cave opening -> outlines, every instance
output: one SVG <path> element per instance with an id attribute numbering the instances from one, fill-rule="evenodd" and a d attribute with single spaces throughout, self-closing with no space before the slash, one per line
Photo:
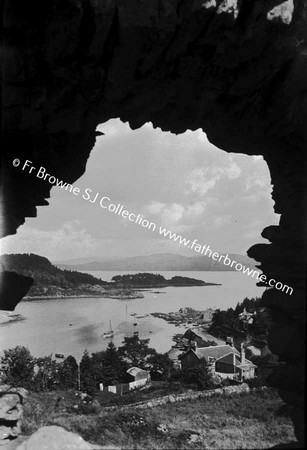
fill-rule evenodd
<path id="1" fill-rule="evenodd" d="M 270 380 L 289 407 L 297 438 L 302 445 L 304 438 L 304 386 L 306 258 L 306 62 L 306 9 L 303 2 L 295 0 L 272 2 L 225 1 L 177 2 L 153 2 L 150 8 L 143 2 L 69 0 L 61 2 L 49 0 L 42 5 L 30 0 L 23 9 L 16 0 L 6 0 L 2 5 L 3 22 L 2 35 L 3 52 L 2 91 L 3 114 L 1 131 L 2 157 L 1 178 L 3 199 L 2 208 L 4 219 L 3 235 L 14 234 L 26 217 L 36 217 L 36 207 L 48 204 L 50 186 L 12 167 L 13 160 L 27 158 L 43 166 L 58 179 L 73 183 L 84 173 L 87 159 L 95 142 L 97 125 L 115 117 L 128 121 L 134 130 L 149 121 L 163 130 L 177 133 L 200 128 L 206 132 L 211 143 L 228 152 L 262 155 L 270 170 L 275 212 L 280 215 L 279 225 L 266 226 L 261 235 L 268 242 L 254 245 L 247 253 L 260 264 L 264 274 L 294 287 L 292 297 L 270 288 L 263 295 L 263 304 L 268 308 L 270 323 L 269 346 L 284 364 L 275 368 Z M 5 273 L 2 280 L 2 309 L 13 309 L 30 288 L 29 280 Z"/>

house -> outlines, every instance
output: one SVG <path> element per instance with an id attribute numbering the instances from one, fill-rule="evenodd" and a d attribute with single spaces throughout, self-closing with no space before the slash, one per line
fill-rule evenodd
<path id="1" fill-rule="evenodd" d="M 235 348 L 227 344 L 225 345 L 221 345 L 198 348 L 197 345 L 189 350 L 179 357 L 181 362 L 182 369 L 184 370 L 198 364 L 199 362 L 204 361 L 209 367 L 211 372 L 223 378 L 228 378 L 241 380 L 254 378 L 256 366 L 252 362 L 245 358 L 245 350 L 243 345 L 241 345 L 241 353 Z"/>
<path id="2" fill-rule="evenodd" d="M 130 391 L 146 386 L 151 381 L 151 377 L 149 372 L 145 370 L 141 369 L 137 367 L 131 367 L 126 371 L 127 375 L 128 382 L 124 383 L 120 383 L 116 385 L 110 386 L 107 387 L 108 392 L 113 392 L 111 393 L 122 395 Z M 100 386 L 100 390 L 103 390 L 103 386 Z"/>
<path id="3" fill-rule="evenodd" d="M 190 342 L 193 341 L 201 341 L 203 340 L 201 336 L 197 335 L 194 331 L 193 332 L 190 328 L 183 334 L 182 339 L 184 339 Z"/>
<path id="4" fill-rule="evenodd" d="M 128 377 L 131 381 L 129 383 L 129 390 L 131 390 L 142 387 L 149 383 L 151 381 L 151 377 L 149 372 L 145 370 L 141 369 L 137 367 L 132 367 L 127 370 Z"/>
<path id="5" fill-rule="evenodd" d="M 213 316 L 216 311 L 215 309 L 210 308 L 201 313 L 201 314 L 199 318 L 199 322 L 202 323 L 206 324 L 207 323 L 211 323 Z"/>
<path id="6" fill-rule="evenodd" d="M 252 356 L 261 356 L 261 350 L 255 346 L 253 345 L 247 345 L 246 348 L 251 352 Z"/>
<path id="7" fill-rule="evenodd" d="M 238 315 L 239 321 L 243 324 L 243 328 L 246 329 L 247 329 L 249 324 L 250 326 L 254 321 L 254 317 L 256 314 L 256 312 L 252 313 L 247 312 L 246 309 L 247 308 L 244 308 L 243 312 L 239 314 Z"/>
<path id="8" fill-rule="evenodd" d="M 179 357 L 182 353 L 182 349 L 177 346 L 172 346 L 172 347 L 168 352 L 168 356 L 171 360 L 173 362 L 174 368 L 179 369 L 181 368 L 181 365 Z"/>

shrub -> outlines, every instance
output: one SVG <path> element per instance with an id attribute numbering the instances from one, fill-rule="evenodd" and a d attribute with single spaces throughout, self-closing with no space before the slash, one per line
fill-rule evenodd
<path id="1" fill-rule="evenodd" d="M 23 346 L 18 346 L 12 349 L 4 350 L 4 354 L 0 361 L 2 369 L 2 382 L 6 383 L 12 386 L 23 387 L 28 389 L 32 387 L 33 380 L 34 376 L 34 372 L 35 360 L 32 356 L 27 348 Z"/>

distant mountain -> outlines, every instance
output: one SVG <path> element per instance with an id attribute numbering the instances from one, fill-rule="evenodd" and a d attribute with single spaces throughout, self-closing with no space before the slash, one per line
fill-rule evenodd
<path id="1" fill-rule="evenodd" d="M 123 257 L 84 258 L 54 263 L 57 267 L 64 269 L 83 271 L 137 271 L 226 271 L 234 271 L 235 269 L 225 265 L 221 262 L 216 261 L 207 256 L 199 255 L 190 257 L 177 254 L 162 253 L 145 256 Z M 255 268 L 255 261 L 244 255 L 236 254 L 228 254 L 228 258 L 232 261 L 234 260 L 239 263 L 247 267 Z"/>

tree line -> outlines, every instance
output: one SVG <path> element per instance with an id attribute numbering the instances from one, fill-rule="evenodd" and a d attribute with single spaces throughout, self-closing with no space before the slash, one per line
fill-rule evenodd
<path id="1" fill-rule="evenodd" d="M 140 339 L 137 335 L 125 338 L 121 347 L 117 348 L 111 341 L 106 350 L 101 351 L 90 354 L 85 350 L 79 365 L 74 357 L 70 355 L 61 362 L 56 361 L 51 355 L 38 358 L 33 357 L 28 349 L 22 346 L 18 346 L 12 349 L 5 350 L 0 360 L 1 370 L 1 381 L 12 386 L 17 386 L 36 391 L 44 391 L 60 389 L 78 388 L 89 393 L 93 393 L 99 388 L 99 384 L 112 385 L 129 381 L 127 373 L 127 368 L 135 366 L 150 371 L 152 378 L 168 379 L 173 365 L 167 354 L 158 353 L 155 349 L 149 347 L 149 339 Z"/>
<path id="2" fill-rule="evenodd" d="M 123 345 L 117 348 L 111 341 L 106 350 L 101 351 L 90 354 L 85 350 L 79 365 L 73 356 L 69 356 L 59 363 L 51 355 L 38 358 L 33 357 L 28 349 L 22 346 L 18 346 L 12 349 L 5 350 L 0 360 L 1 372 L 1 382 L 16 387 L 23 387 L 36 392 L 74 389 L 78 389 L 91 395 L 98 391 L 101 382 L 105 386 L 131 382 L 126 370 L 131 367 L 137 367 L 150 372 L 152 380 L 156 380 L 179 383 L 183 385 L 193 385 L 199 389 L 209 389 L 215 386 L 210 372 L 203 362 L 184 371 L 175 369 L 172 362 L 167 353 L 159 353 L 149 346 L 149 339 L 140 339 L 137 335 L 124 338 Z"/>
<path id="3" fill-rule="evenodd" d="M 226 326 L 234 331 L 246 331 L 246 326 L 245 328 L 239 318 L 239 314 L 243 312 L 245 307 L 247 312 L 252 313 L 256 313 L 253 317 L 253 321 L 248 327 L 249 333 L 255 336 L 265 334 L 267 327 L 261 314 L 259 314 L 261 306 L 261 298 L 255 297 L 257 298 L 245 298 L 242 302 L 238 302 L 235 308 L 228 308 L 227 310 L 223 310 L 217 309 L 214 313 L 212 317 L 212 323 L 210 327 L 209 332 L 215 333 L 218 328 L 221 327 Z"/>
<path id="4" fill-rule="evenodd" d="M 48 295 L 56 294 L 53 290 L 58 288 L 63 289 L 69 289 L 76 288 L 83 285 L 99 285 L 101 286 L 109 284 L 107 282 L 94 277 L 92 275 L 75 271 L 66 270 L 62 270 L 53 265 L 47 258 L 32 253 L 30 254 L 14 254 L 4 255 L 0 257 L 0 261 L 4 269 L 10 271 L 14 271 L 26 276 L 31 276 L 35 280 L 34 284 L 29 292 L 30 296 L 49 294 Z"/>

